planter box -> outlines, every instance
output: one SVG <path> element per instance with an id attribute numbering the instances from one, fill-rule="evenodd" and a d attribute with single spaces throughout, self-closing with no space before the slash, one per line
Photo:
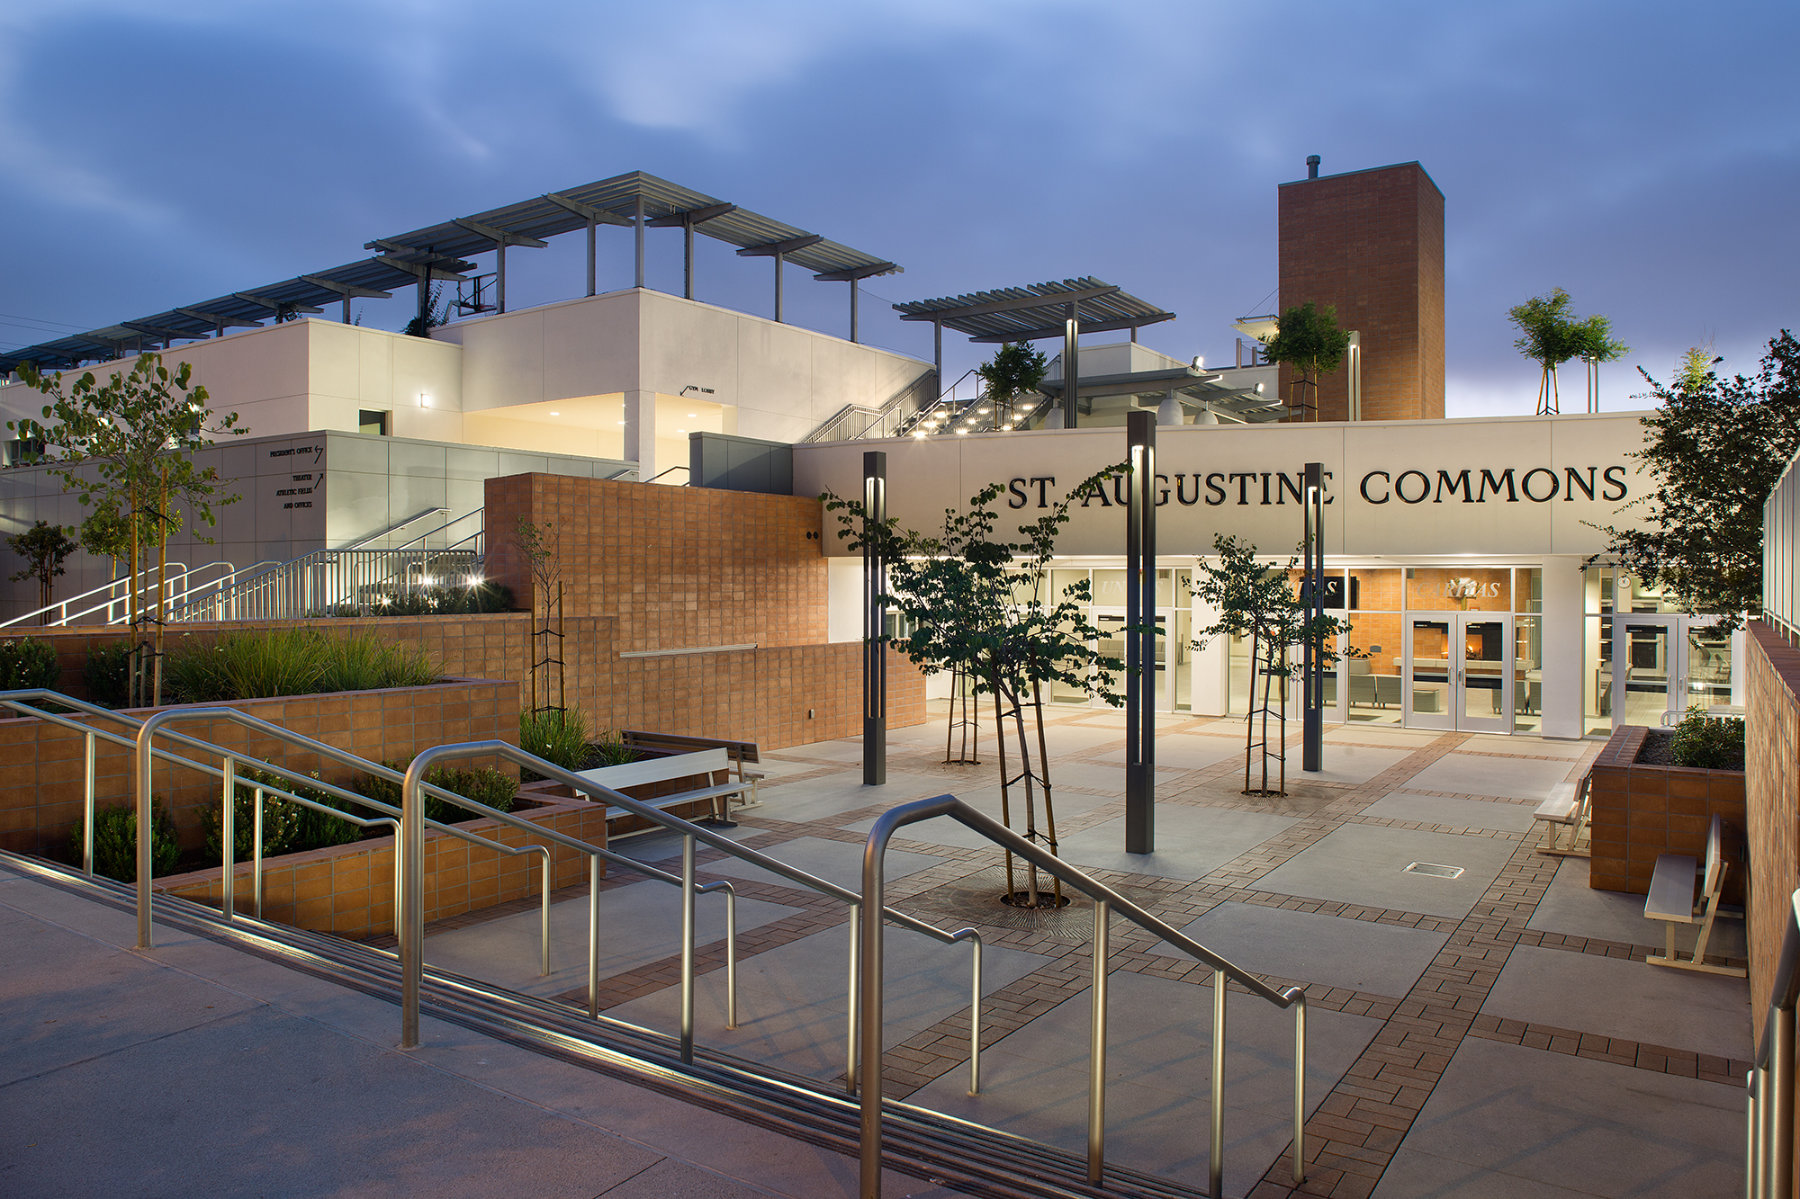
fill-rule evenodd
<path id="1" fill-rule="evenodd" d="M 264 860 L 264 919 L 351 937 L 393 933 L 395 916 L 395 838 L 388 836 Z M 427 922 L 541 894 L 540 854 L 511 855 L 428 829 L 424 847 L 425 918 Z M 532 797 L 540 805 L 517 813 L 531 822 L 603 847 L 606 834 L 605 807 L 577 800 Z M 155 889 L 217 907 L 221 900 L 222 867 L 155 879 Z M 554 888 L 586 884 L 589 878 L 589 856 L 563 846 L 549 845 Z M 543 844 L 520 830 L 485 818 L 459 826 L 507 845 Z M 249 914 L 255 909 L 251 862 L 235 864 L 235 909 Z"/>
<path id="2" fill-rule="evenodd" d="M 1744 889 L 1743 841 L 1746 827 L 1745 772 L 1647 764 L 1635 760 L 1650 730 L 1629 725 L 1614 732 L 1593 765 L 1591 785 L 1591 826 L 1592 848 L 1590 887 L 1646 895 L 1658 855 L 1671 852 L 1704 857 L 1710 820 L 1717 815 L 1725 826 L 1730 863 L 1725 890 L 1726 903 L 1743 903 Z"/>
<path id="3" fill-rule="evenodd" d="M 237 701 L 213 706 L 229 706 L 372 761 L 408 759 L 419 750 L 446 743 L 495 739 L 517 744 L 518 685 L 504 680 L 455 679 L 420 687 Z M 82 821 L 84 736 L 76 731 L 33 718 L 0 719 L 0 848 L 61 858 L 68 856 L 71 833 Z M 241 752 L 248 759 L 278 761 L 305 774 L 317 769 L 330 781 L 342 783 L 352 772 L 225 721 L 178 721 L 172 730 Z M 203 843 L 202 812 L 219 801 L 219 781 L 195 771 L 158 761 L 153 786 L 171 812 L 183 849 L 199 849 Z M 134 755 L 127 747 L 101 742 L 96 745 L 97 806 L 120 806 L 135 801 Z M 129 731 L 128 726 L 98 718 L 98 728 L 117 733 Z M 164 709 L 137 709 L 127 713 L 140 719 Z"/>

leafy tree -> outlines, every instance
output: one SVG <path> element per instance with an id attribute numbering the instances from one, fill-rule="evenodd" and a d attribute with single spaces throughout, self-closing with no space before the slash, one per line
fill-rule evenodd
<path id="1" fill-rule="evenodd" d="M 1319 418 L 1317 392 L 1320 379 L 1340 367 L 1349 345 L 1349 334 L 1338 327 L 1334 305 L 1319 309 L 1312 301 L 1285 309 L 1277 319 L 1277 332 L 1263 341 L 1266 357 L 1272 363 L 1292 366 L 1302 374 L 1293 387 L 1301 396 L 1299 406 L 1303 412 L 1310 410 L 1313 421 Z"/>
<path id="2" fill-rule="evenodd" d="M 1629 572 L 1654 585 L 1688 614 L 1718 614 L 1725 629 L 1738 627 L 1745 613 L 1760 610 L 1762 585 L 1762 505 L 1800 447 L 1800 343 L 1786 329 L 1770 341 L 1756 376 L 1721 379 L 1710 367 L 1696 376 L 1694 359 L 1685 357 L 1674 386 L 1665 386 L 1646 376 L 1659 407 L 1641 420 L 1647 433 L 1644 448 L 1634 454 L 1654 479 L 1654 491 L 1624 507 L 1640 506 L 1642 525 L 1629 529 L 1595 525 L 1609 536 L 1609 550 Z"/>
<path id="3" fill-rule="evenodd" d="M 1570 295 L 1560 286 L 1547 295 L 1535 297 L 1508 310 L 1509 320 L 1522 331 L 1514 346 L 1521 354 L 1540 364 L 1542 370 L 1537 410 L 1539 414 L 1552 414 L 1560 411 L 1556 369 L 1563 363 L 1577 357 L 1596 362 L 1615 361 L 1630 349 L 1624 343 L 1612 338 L 1609 319 L 1598 314 L 1582 319 L 1572 316 Z"/>
<path id="4" fill-rule="evenodd" d="M 553 521 L 537 525 L 521 514 L 517 521 L 513 537 L 515 547 L 527 566 L 533 589 L 533 626 L 529 644 L 529 711 L 534 714 L 561 713 L 566 709 L 562 616 L 563 589 L 560 570 L 560 535 Z M 540 674 L 543 679 L 542 704 L 539 689 Z"/>
<path id="5" fill-rule="evenodd" d="M 1280 784 L 1273 792 L 1268 788 L 1269 759 L 1283 754 L 1287 681 L 1300 671 L 1301 663 L 1290 649 L 1310 643 L 1320 655 L 1335 657 L 1335 637 L 1350 630 L 1350 623 L 1329 614 L 1310 617 L 1294 583 L 1297 555 L 1280 567 L 1259 562 L 1255 546 L 1229 535 L 1214 535 L 1215 559 L 1202 559 L 1192 587 L 1193 594 L 1218 613 L 1212 623 L 1197 630 L 1193 648 L 1202 649 L 1219 636 L 1249 637 L 1251 644 L 1251 702 L 1247 716 L 1244 794 L 1285 794 L 1285 760 L 1280 767 Z M 1250 783 L 1257 717 L 1262 719 L 1262 767 L 1260 788 L 1252 790 Z M 1279 730 L 1272 750 L 1268 734 L 1270 712 L 1275 712 Z M 1263 687 L 1261 704 L 1254 701 L 1259 678 Z M 1351 647 L 1349 657 L 1367 656 L 1365 652 Z"/>
<path id="6" fill-rule="evenodd" d="M 405 335 L 429 338 L 431 329 L 442 326 L 448 322 L 450 311 L 449 299 L 444 296 L 442 284 L 434 284 L 429 291 L 428 298 L 419 314 L 410 319 L 401 331 Z"/>
<path id="7" fill-rule="evenodd" d="M 996 410 L 995 428 L 1000 427 L 1002 416 L 1009 415 L 1017 399 L 1038 392 L 1047 368 L 1046 356 L 1025 343 L 1005 343 L 990 360 L 977 368 L 976 374 L 983 380 L 985 397 Z"/>
<path id="8" fill-rule="evenodd" d="M 119 511 L 116 504 L 102 502 L 97 504 L 80 525 L 77 536 L 81 548 L 92 556 L 108 558 L 110 565 L 110 577 L 117 579 L 119 562 L 130 557 L 131 525 Z M 153 549 L 156 544 L 156 522 L 147 512 L 138 522 L 138 543 L 141 550 Z M 167 533 L 172 536 L 179 531 L 182 521 L 180 512 L 171 512 Z"/>
<path id="9" fill-rule="evenodd" d="M 1124 700 L 1113 684 L 1125 664 L 1092 648 L 1100 634 L 1088 617 L 1091 596 L 1085 580 L 1048 595 L 1049 564 L 1073 501 L 1125 472 L 1123 464 L 1102 471 L 1077 485 L 1057 506 L 1034 523 L 1020 526 L 1016 541 L 996 535 L 1001 484 L 991 484 L 971 498 L 965 511 L 946 510 L 941 532 L 930 534 L 901 529 L 893 518 L 868 530 L 865 539 L 889 566 L 889 609 L 898 615 L 901 632 L 892 644 L 926 673 L 956 672 L 973 681 L 977 693 L 994 696 L 1002 790 L 1002 821 L 1013 828 L 1012 794 L 1023 785 L 1023 836 L 1057 853 L 1057 838 L 1048 765 L 1044 753 L 1042 694 L 1046 684 L 1062 684 L 1119 706 Z M 838 532 L 856 551 L 865 547 L 864 509 L 860 501 L 821 496 L 843 527 Z M 1025 889 L 1015 887 L 1013 856 L 1005 854 L 1009 895 L 1037 907 L 1041 894 L 1035 867 L 1028 868 Z M 1008 766 L 1007 738 L 1017 739 L 1018 767 Z M 1041 792 L 1044 824 L 1039 830 L 1037 804 Z"/>
<path id="10" fill-rule="evenodd" d="M 26 562 L 26 567 L 10 576 L 12 582 L 35 578 L 40 583 L 40 607 L 48 607 L 52 601 L 53 579 L 65 573 L 62 563 L 78 546 L 64 527 L 51 525 L 40 519 L 26 532 L 6 536 L 7 545 Z"/>
<path id="11" fill-rule="evenodd" d="M 87 508 L 114 510 L 128 525 L 149 531 L 143 540 L 156 548 L 157 566 L 154 606 L 145 610 L 143 553 L 140 538 L 127 536 L 128 610 L 134 645 L 132 703 L 160 703 L 167 539 L 183 507 L 209 527 L 217 522 L 213 509 L 240 499 L 213 467 L 197 467 L 192 455 L 221 434 L 241 434 L 236 413 L 216 415 L 209 409 L 206 388 L 193 383 L 187 362 L 171 370 L 154 353 L 145 353 L 130 366 L 99 379 L 90 371 L 71 381 L 62 373 L 44 377 L 31 363 L 20 363 L 19 378 L 50 397 L 38 420 L 26 418 L 7 424 L 17 437 L 43 442 L 53 473 Z"/>

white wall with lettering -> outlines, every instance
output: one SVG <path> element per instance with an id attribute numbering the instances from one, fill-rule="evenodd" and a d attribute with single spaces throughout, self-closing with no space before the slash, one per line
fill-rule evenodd
<path id="1" fill-rule="evenodd" d="M 1162 557 L 1209 553 L 1214 533 L 1236 534 L 1270 553 L 1286 553 L 1301 537 L 1300 473 L 1306 461 L 1321 461 L 1327 474 L 1326 547 L 1332 555 L 1402 556 L 1587 554 L 1603 550 L 1606 540 L 1594 525 L 1632 526 L 1637 510 L 1624 506 L 1648 490 L 1630 454 L 1642 445 L 1641 413 L 1607 414 L 1346 424 L 1164 427 L 1157 430 L 1157 546 Z M 961 507 L 986 484 L 999 483 L 1005 511 L 1033 520 L 1078 482 L 1127 455 L 1123 428 L 1106 428 L 795 446 L 795 493 L 859 495 L 864 451 L 887 452 L 889 514 L 913 529 L 938 526 L 947 506 Z M 1123 481 L 1078 501 L 1059 545 L 1063 554 L 1118 556 L 1124 553 Z M 842 541 L 828 534 L 826 553 L 846 554 Z"/>

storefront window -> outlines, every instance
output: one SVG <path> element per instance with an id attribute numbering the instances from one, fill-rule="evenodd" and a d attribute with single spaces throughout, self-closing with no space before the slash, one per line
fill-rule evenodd
<path id="1" fill-rule="evenodd" d="M 1543 609 L 1543 572 L 1541 568 L 1528 568 L 1523 567 L 1514 569 L 1514 610 L 1519 613 L 1541 613 Z"/>
<path id="2" fill-rule="evenodd" d="M 1505 567 L 1462 567 L 1458 568 L 1407 568 L 1406 573 L 1406 606 L 1408 611 L 1511 611 L 1511 570 Z"/>
<path id="3" fill-rule="evenodd" d="M 1609 616 L 1589 616 L 1584 619 L 1584 665 L 1583 676 L 1584 698 L 1583 734 L 1610 734 L 1613 722 L 1613 618 Z"/>
<path id="4" fill-rule="evenodd" d="M 1538 734 L 1542 726 L 1542 676 L 1543 654 L 1541 618 L 1536 616 L 1517 616 L 1514 622 L 1514 732 Z"/>
<path id="5" fill-rule="evenodd" d="M 1351 630 L 1346 638 L 1347 658 L 1343 667 L 1347 701 L 1346 720 L 1355 723 L 1399 724 L 1403 715 L 1400 673 L 1402 635 L 1401 618 L 1397 613 L 1365 613 L 1350 614 Z"/>
<path id="6" fill-rule="evenodd" d="M 1402 571 L 1397 568 L 1352 568 L 1348 571 L 1347 596 L 1347 609 L 1356 610 L 1399 612 L 1402 606 Z"/>

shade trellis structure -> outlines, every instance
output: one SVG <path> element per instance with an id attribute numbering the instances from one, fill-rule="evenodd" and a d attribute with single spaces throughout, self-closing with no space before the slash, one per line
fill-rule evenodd
<path id="1" fill-rule="evenodd" d="M 786 262 L 814 272 L 816 280 L 851 283 L 851 340 L 856 342 L 859 280 L 902 271 L 898 264 L 639 170 L 367 242 L 372 257 L 1 353 L 0 373 L 13 372 L 22 361 L 47 369 L 61 369 L 167 347 L 175 342 L 221 336 L 228 330 L 322 313 L 326 304 L 340 303 L 344 323 L 350 323 L 350 301 L 360 298 L 387 299 L 398 286 L 416 286 L 423 316 L 433 282 L 466 279 L 476 268 L 469 256 L 495 252 L 494 301 L 480 310 L 506 311 L 506 258 L 510 247 L 543 248 L 551 236 L 587 231 L 587 296 L 596 295 L 596 238 L 599 225 L 632 228 L 636 245 L 634 286 L 645 287 L 645 228 L 682 228 L 684 235 L 684 297 L 694 299 L 693 238 L 696 232 L 736 247 L 739 256 L 775 259 L 775 320 L 782 320 L 782 267 Z"/>
<path id="2" fill-rule="evenodd" d="M 1078 333 L 1128 330 L 1134 343 L 1139 328 L 1175 318 L 1175 314 L 1126 292 L 1121 288 L 1090 276 L 893 304 L 903 321 L 930 321 L 934 329 L 934 360 L 942 380 L 942 330 L 947 327 L 970 337 L 976 343 L 995 344 L 1041 340 L 1059 336 L 1064 337 L 1063 374 L 1068 383 L 1062 408 L 1063 425 L 1071 428 L 1075 422 L 1075 395 L 1079 386 Z"/>

